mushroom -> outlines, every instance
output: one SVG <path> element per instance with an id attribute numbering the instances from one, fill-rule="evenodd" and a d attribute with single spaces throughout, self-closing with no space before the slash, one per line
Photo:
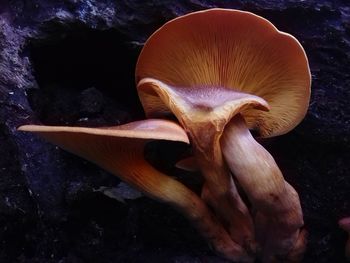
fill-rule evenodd
<path id="1" fill-rule="evenodd" d="M 219 87 L 213 88 L 208 87 L 203 94 L 197 94 L 205 89 L 189 88 L 185 90 L 169 86 L 157 80 L 148 78 L 145 78 L 140 81 L 138 86 L 142 103 L 144 95 L 159 96 L 169 107 L 189 134 L 193 145 L 196 161 L 200 168 L 206 181 L 202 193 L 203 198 L 209 203 L 226 227 L 230 234 L 232 239 L 246 249 L 249 254 L 255 254 L 255 248 L 253 223 L 248 210 L 241 198 L 223 158 L 219 140 L 225 125 L 242 107 L 258 107 L 263 108 L 268 106 L 265 101 L 257 97 L 247 94 L 243 94 Z M 146 114 L 150 113 L 153 109 L 149 110 L 148 106 L 153 107 L 152 103 L 144 104 Z M 185 94 L 181 93 L 183 90 Z"/>
<path id="2" fill-rule="evenodd" d="M 208 242 L 220 254 L 234 261 L 242 259 L 248 263 L 251 259 L 239 245 L 234 243 L 226 231 L 209 209 L 202 199 L 178 181 L 162 173 L 151 166 L 144 158 L 144 145 L 152 140 L 167 140 L 188 143 L 188 137 L 182 128 L 176 123 L 165 120 L 143 120 L 119 126 L 95 128 L 56 126 L 30 125 L 19 126 L 18 130 L 33 132 L 68 151 L 91 161 L 125 181 L 150 197 L 173 206 L 189 219 Z"/>
<path id="3" fill-rule="evenodd" d="M 340 219 L 338 223 L 340 227 L 341 228 L 348 233 L 349 236 L 345 247 L 345 255 L 348 260 L 350 260 L 350 217 Z"/>
<path id="4" fill-rule="evenodd" d="M 262 259 L 269 262 L 279 257 L 298 260 L 305 247 L 305 232 L 299 231 L 303 225 L 302 212 L 298 195 L 294 189 L 284 179 L 272 156 L 251 136 L 250 130 L 254 130 L 260 137 L 270 137 L 284 134 L 294 128 L 305 116 L 309 103 L 311 79 L 307 58 L 301 44 L 292 36 L 279 30 L 267 20 L 252 13 L 235 10 L 219 9 L 210 9 L 182 16 L 168 22 L 155 32 L 147 41 L 139 57 L 136 68 L 136 78 L 139 96 L 148 117 L 163 117 L 175 115 L 188 134 L 193 145 L 195 158 L 206 181 L 202 190 L 205 199 L 213 208 L 223 222 L 234 240 L 245 248 L 254 243 L 254 231 L 262 251 Z M 230 173 L 231 172 L 249 199 L 253 213 L 255 226 L 254 230 L 248 209 L 241 199 Z"/>

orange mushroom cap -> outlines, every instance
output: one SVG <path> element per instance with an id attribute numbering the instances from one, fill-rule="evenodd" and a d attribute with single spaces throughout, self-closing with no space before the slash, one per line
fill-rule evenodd
<path id="1" fill-rule="evenodd" d="M 186 143 L 189 143 L 188 137 L 182 128 L 177 124 L 171 121 L 154 119 L 149 119 L 147 120 L 137 121 L 118 126 L 100 127 L 95 128 L 85 127 L 56 126 L 34 125 L 23 125 L 18 128 L 19 131 L 25 131 L 36 132 L 44 135 L 47 134 L 60 134 L 64 137 L 64 134 L 79 135 L 88 135 L 96 137 L 101 136 L 108 138 L 125 138 L 149 140 L 163 140 L 178 141 Z"/>
<path id="2" fill-rule="evenodd" d="M 143 152 L 146 143 L 152 140 L 168 140 L 189 143 L 188 137 L 183 129 L 177 124 L 171 121 L 150 119 L 150 120 L 137 121 L 118 126 L 93 128 L 60 126 L 28 125 L 23 125 L 18 128 L 19 131 L 27 131 L 36 133 L 47 140 L 61 147 L 66 150 L 86 159 L 96 164 L 146 193 L 159 199 L 163 198 L 159 192 L 154 191 L 165 190 L 160 187 L 162 180 L 168 182 L 165 176 L 161 176 L 160 179 L 153 175 L 159 173 L 144 159 Z M 152 188 L 153 190 L 147 191 Z"/>
<path id="3" fill-rule="evenodd" d="M 252 108 L 244 108 L 241 112 L 249 128 L 256 129 L 261 136 L 268 137 L 283 134 L 294 128 L 303 118 L 308 107 L 310 94 L 311 77 L 306 55 L 300 43 L 292 36 L 279 30 L 266 19 L 248 12 L 224 9 L 212 9 L 191 13 L 168 22 L 155 32 L 147 41 L 139 57 L 136 68 L 136 81 L 138 82 L 144 78 L 153 78 L 179 89 L 207 87 L 209 86 L 226 88 L 258 96 L 264 99 L 270 106 L 271 111 L 267 112 Z M 152 113 L 147 112 L 147 103 L 151 102 L 153 108 L 161 109 L 161 114 L 167 114 L 171 112 L 159 97 L 139 90 L 139 95 L 148 115 L 152 117 Z"/>
<path id="4" fill-rule="evenodd" d="M 145 144 L 151 140 L 166 140 L 190 143 L 186 133 L 177 123 L 165 120 L 150 120 L 138 121 L 118 126 L 94 128 L 59 126 L 25 125 L 19 127 L 18 131 L 34 132 L 49 141 L 58 145 L 64 149 L 87 159 L 105 169 L 154 199 L 170 204 L 184 214 L 195 226 L 207 241 L 222 255 L 234 261 L 250 262 L 251 258 L 242 247 L 234 242 L 203 201 L 193 192 L 177 180 L 158 171 L 145 160 L 143 154 Z"/>

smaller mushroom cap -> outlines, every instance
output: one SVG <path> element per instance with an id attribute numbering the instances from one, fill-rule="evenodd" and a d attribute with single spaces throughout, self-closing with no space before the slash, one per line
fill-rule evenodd
<path id="1" fill-rule="evenodd" d="M 145 143 L 150 140 L 167 140 L 188 143 L 190 142 L 184 130 L 177 124 L 173 122 L 165 120 L 145 120 L 129 123 L 124 125 L 111 127 L 92 128 L 57 126 L 25 125 L 18 128 L 19 131 L 27 131 L 36 133 L 49 141 L 58 145 L 64 149 L 87 159 L 91 161 L 120 178 L 149 196 L 160 201 L 170 204 L 183 213 L 196 227 L 199 231 L 216 250 L 230 259 L 235 261 L 242 260 L 248 261 L 250 257 L 241 246 L 234 242 L 203 201 L 202 199 L 181 183 L 175 179 L 162 173 L 149 164 L 144 158 L 143 153 Z"/>
<path id="2" fill-rule="evenodd" d="M 91 128 L 81 127 L 54 126 L 32 125 L 25 125 L 18 128 L 19 131 L 26 131 L 33 132 L 38 134 L 47 140 L 63 148 L 64 149 L 93 162 L 112 173 L 120 177 L 129 183 L 135 185 L 135 182 L 129 181 L 127 177 L 123 177 L 123 174 L 128 174 L 131 168 L 142 177 L 143 171 L 138 167 L 136 162 L 145 162 L 143 158 L 143 150 L 144 144 L 151 140 L 168 140 L 189 143 L 189 140 L 184 130 L 177 124 L 171 121 L 150 119 L 150 120 L 137 121 L 123 125 L 110 127 Z"/>
<path id="3" fill-rule="evenodd" d="M 138 82 L 145 78 L 155 78 L 168 85 L 179 89 L 209 87 L 207 86 L 221 87 L 258 96 L 264 99 L 270 106 L 270 112 L 249 108 L 241 111 L 249 127 L 257 130 L 261 135 L 266 137 L 286 133 L 297 125 L 305 115 L 309 103 L 311 79 L 307 58 L 301 45 L 293 36 L 277 30 L 275 26 L 265 19 L 252 13 L 235 10 L 221 9 L 212 9 L 188 14 L 168 22 L 154 33 L 147 41 L 138 59 L 136 70 L 136 81 Z M 152 107 L 162 109 L 162 114 L 170 113 L 162 99 L 139 90 L 139 94 L 148 116 L 152 116 L 147 110 L 145 103 L 153 103 Z"/>
<path id="4" fill-rule="evenodd" d="M 269 106 L 266 101 L 260 97 L 249 94 L 220 87 L 209 86 L 181 88 L 183 87 L 170 86 L 158 80 L 150 78 L 144 78 L 139 83 L 137 87 L 140 94 L 142 94 L 141 99 L 143 103 L 145 111 L 152 117 L 160 117 L 169 110 L 174 114 L 183 125 L 188 132 L 192 133 L 209 127 L 214 128 L 214 133 L 218 132 L 221 133 L 227 122 L 234 116 L 239 113 L 248 109 L 258 109 L 262 111 L 269 111 Z M 159 98 L 164 103 L 160 105 Z"/>
<path id="5" fill-rule="evenodd" d="M 51 134 L 59 133 L 63 134 L 67 133 L 74 134 L 84 134 L 94 136 L 99 136 L 141 139 L 147 140 L 151 139 L 158 140 L 164 140 L 177 141 L 189 143 L 188 137 L 183 129 L 177 124 L 171 121 L 154 119 L 149 119 L 147 120 L 137 121 L 118 126 L 102 127 L 94 128 L 80 127 L 58 126 L 30 125 L 23 125 L 18 128 L 19 131 L 27 131 L 45 134 Z"/>

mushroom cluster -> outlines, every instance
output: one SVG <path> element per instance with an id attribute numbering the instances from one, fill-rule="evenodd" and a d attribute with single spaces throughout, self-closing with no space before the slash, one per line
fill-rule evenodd
<path id="1" fill-rule="evenodd" d="M 251 135 L 252 129 L 259 137 L 270 137 L 283 134 L 291 130 L 303 119 L 309 104 L 311 79 L 307 58 L 301 45 L 293 36 L 279 31 L 267 20 L 252 13 L 225 9 L 211 9 L 188 14 L 167 22 L 148 39 L 141 52 L 136 67 L 136 81 L 138 93 L 148 119 L 114 127 L 94 128 L 24 125 L 18 130 L 35 132 L 52 142 L 99 165 L 153 198 L 167 203 L 175 207 L 189 219 L 212 247 L 220 254 L 228 259 L 239 262 L 251 262 L 258 257 L 264 262 L 301 260 L 306 244 L 306 233 L 303 229 L 303 216 L 298 195 L 292 186 L 285 181 L 281 172 L 273 158 Z M 204 179 L 200 197 L 176 180 L 160 172 L 144 160 L 143 151 L 146 143 L 151 140 L 164 140 L 179 141 L 191 144 L 193 156 L 187 161 L 199 169 Z M 170 122 L 169 118 L 178 120 Z"/>

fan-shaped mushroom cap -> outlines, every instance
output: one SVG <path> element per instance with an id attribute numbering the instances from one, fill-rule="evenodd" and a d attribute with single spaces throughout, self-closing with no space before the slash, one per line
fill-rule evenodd
<path id="1" fill-rule="evenodd" d="M 219 9 L 212 9 L 193 13 L 171 20 L 154 33 L 147 41 L 139 57 L 136 69 L 136 82 L 144 78 L 154 78 L 179 89 L 208 87 L 209 86 L 222 87 L 258 96 L 264 99 L 270 106 L 271 110 L 267 112 L 250 108 L 241 111 L 249 127 L 258 130 L 261 136 L 267 137 L 286 133 L 297 125 L 305 115 L 309 101 L 311 81 L 307 58 L 301 45 L 293 36 L 279 31 L 267 20 L 252 13 L 235 10 Z M 170 113 L 163 101 L 158 97 L 140 90 L 139 95 L 148 115 L 146 102 L 152 101 L 154 107 L 161 109 L 163 114 Z"/>
<path id="2" fill-rule="evenodd" d="M 161 199 L 162 192 L 155 193 L 156 190 L 147 191 L 148 188 L 154 188 L 160 190 L 155 185 L 161 185 L 161 180 L 168 181 L 165 176 L 158 178 L 152 175 L 156 173 L 155 169 L 148 164 L 144 159 L 143 150 L 145 143 L 151 140 L 168 140 L 189 143 L 188 137 L 183 129 L 177 124 L 171 121 L 163 120 L 146 120 L 142 121 L 138 121 L 119 126 L 95 128 L 56 126 L 30 125 L 19 126 L 18 130 L 23 131 L 30 131 L 38 134 L 47 140 L 55 144 L 100 166 L 115 175 L 146 193 L 156 198 Z M 166 191 L 163 187 L 162 191 Z"/>
<path id="3" fill-rule="evenodd" d="M 61 134 L 63 138 L 65 133 L 70 134 L 74 137 L 74 134 L 79 135 L 104 136 L 108 137 L 127 138 L 141 139 L 148 140 L 152 139 L 157 140 L 164 140 L 177 141 L 189 143 L 188 137 L 182 128 L 177 124 L 171 121 L 154 119 L 148 119 L 150 120 L 137 121 L 118 126 L 102 127 L 94 128 L 80 127 L 58 126 L 30 125 L 23 125 L 18 128 L 19 131 L 27 131 L 40 133 L 44 135 L 47 134 Z"/>
<path id="4" fill-rule="evenodd" d="M 27 125 L 21 126 L 17 130 L 24 131 L 28 131 L 36 133 L 48 140 L 60 146 L 66 150 L 85 158 L 95 163 L 138 189 L 147 195 L 158 200 L 169 204 L 176 208 L 186 216 L 196 227 L 199 231 L 214 248 L 217 252 L 234 261 L 249 262 L 252 260 L 242 247 L 234 242 L 203 201 L 194 193 L 177 180 L 162 173 L 154 168 L 144 159 L 143 152 L 145 143 L 151 140 L 168 140 L 189 143 L 188 137 L 183 129 L 177 124 L 173 122 L 165 120 L 143 120 L 119 126 L 110 127 L 92 128 L 57 126 Z"/>

